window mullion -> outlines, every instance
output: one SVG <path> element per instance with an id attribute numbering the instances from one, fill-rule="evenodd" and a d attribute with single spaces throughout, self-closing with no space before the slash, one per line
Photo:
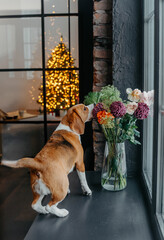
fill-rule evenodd
<path id="1" fill-rule="evenodd" d="M 46 101 L 46 88 L 45 71 L 45 29 L 44 12 L 44 0 L 41 0 L 41 15 L 42 13 L 41 20 L 41 26 L 42 30 L 41 28 L 42 36 L 42 61 L 43 77 L 43 90 L 44 112 L 44 139 L 46 144 L 47 140 L 47 118 Z"/>

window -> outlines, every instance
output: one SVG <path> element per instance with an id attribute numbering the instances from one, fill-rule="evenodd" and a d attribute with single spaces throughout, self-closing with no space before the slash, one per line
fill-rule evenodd
<path id="1" fill-rule="evenodd" d="M 147 193 L 150 208 L 149 209 L 151 212 L 154 219 L 156 239 L 163 239 L 164 235 L 164 0 L 144 0 L 144 88 L 147 90 L 155 89 L 155 96 L 153 117 L 146 120 L 144 125 L 143 154 L 143 170 L 145 182 L 145 190 Z"/>
<path id="2" fill-rule="evenodd" d="M 57 82 L 57 79 L 62 79 L 65 84 L 63 88 L 59 87 L 61 92 L 58 102 L 58 107 L 63 106 L 62 103 L 69 107 L 77 103 L 79 99 L 79 90 L 78 86 L 79 82 L 79 31 L 78 27 L 79 21 L 78 4 L 78 0 L 13 0 L 0 0 L 0 93 L 0 109 L 5 112 L 12 112 L 26 115 L 26 119 L 6 120 L 0 119 L 0 156 L 4 159 L 18 159 L 27 156 L 35 156 L 44 145 L 48 138 L 58 125 L 60 118 L 54 118 L 54 113 L 50 113 L 47 108 L 50 91 L 47 90 L 47 84 L 54 79 L 50 86 L 52 88 L 53 84 Z M 65 55 L 61 50 L 61 54 L 57 56 L 59 60 L 64 56 L 62 61 L 67 63 L 66 69 L 62 66 L 53 65 L 49 69 L 48 63 L 56 46 L 65 46 Z M 43 101 L 42 105 L 38 103 L 40 94 Z M 20 147 L 14 148 L 15 145 Z M 75 86 L 76 88 L 76 96 L 75 94 Z M 65 98 L 67 93 L 67 100 Z M 54 110 L 55 104 L 52 111 Z"/>
<path id="3" fill-rule="evenodd" d="M 159 11 L 159 30 L 160 28 L 159 35 L 159 46 L 160 50 L 159 55 L 159 60 L 160 65 L 159 66 L 159 104 L 158 127 L 158 152 L 157 173 L 157 214 L 158 220 L 164 235 L 164 1 L 160 0 Z"/>
<path id="4" fill-rule="evenodd" d="M 144 89 L 145 91 L 149 91 L 154 89 L 154 0 L 145 0 L 144 3 Z M 147 118 L 149 119 L 144 120 L 144 129 L 143 138 L 144 136 L 143 145 L 143 169 L 145 177 L 151 195 L 152 191 L 152 174 L 153 146 L 153 110 L 151 109 L 152 114 Z"/>
<path id="5" fill-rule="evenodd" d="M 47 83 L 53 76 L 56 82 L 55 76 L 61 79 L 64 79 L 67 91 L 67 95 L 70 94 L 69 99 L 62 100 L 66 95 L 66 91 L 60 88 L 62 94 L 61 101 L 57 101 L 60 106 L 62 101 L 69 102 L 68 107 L 79 102 L 78 82 L 79 76 L 79 34 L 78 23 L 79 19 L 78 6 L 78 0 L 27 0 L 29 1 L 23 0 L 0 0 L 0 80 L 1 85 L 0 92 L 0 99 L 1 105 L 0 107 L 3 111 L 8 112 L 24 109 L 27 111 L 39 113 L 43 111 L 34 122 L 36 123 L 44 125 L 44 131 L 45 143 L 47 139 L 47 122 L 53 122 L 54 117 L 52 119 L 47 108 L 49 96 L 49 91 L 47 91 Z M 66 47 L 66 54 L 61 53 L 59 57 L 64 56 L 68 57 L 63 60 L 63 62 L 68 62 L 66 67 L 54 65 L 50 68 L 48 66 L 48 62 L 51 57 L 54 50 L 62 42 Z M 38 103 L 40 94 L 42 97 L 43 101 L 42 105 Z M 33 119 L 28 119 L 27 124 L 32 123 Z M 6 122 L 1 119 L 1 123 L 6 124 Z M 74 94 L 74 90 L 76 86 L 76 95 Z"/>

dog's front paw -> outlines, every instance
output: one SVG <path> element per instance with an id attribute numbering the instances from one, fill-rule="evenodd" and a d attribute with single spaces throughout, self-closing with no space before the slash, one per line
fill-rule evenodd
<path id="1" fill-rule="evenodd" d="M 87 187 L 82 186 L 82 190 L 84 195 L 89 196 L 93 195 L 92 194 L 92 192 L 89 187 L 85 188 Z"/>
<path id="2" fill-rule="evenodd" d="M 86 191 L 82 193 L 87 196 L 91 196 L 92 195 L 92 191 L 88 191 L 86 192 Z"/>

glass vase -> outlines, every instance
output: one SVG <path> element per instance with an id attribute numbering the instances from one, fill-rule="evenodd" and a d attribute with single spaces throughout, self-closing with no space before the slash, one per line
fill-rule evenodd
<path id="1" fill-rule="evenodd" d="M 101 184 L 104 189 L 111 191 L 119 191 L 124 189 L 127 185 L 127 176 L 126 159 L 125 148 L 125 144 L 124 142 L 122 143 L 106 142 L 104 154 L 103 167 L 102 166 Z"/>

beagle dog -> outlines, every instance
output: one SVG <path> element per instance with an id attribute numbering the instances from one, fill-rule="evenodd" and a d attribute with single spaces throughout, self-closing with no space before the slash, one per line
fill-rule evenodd
<path id="1" fill-rule="evenodd" d="M 69 212 L 65 209 L 59 209 L 58 204 L 63 201 L 69 191 L 69 185 L 68 174 L 72 171 L 75 165 L 80 181 L 82 190 L 85 195 L 91 195 L 92 193 L 88 186 L 85 174 L 85 168 L 83 160 L 83 149 L 81 144 L 80 135 L 84 133 L 85 122 L 91 120 L 92 116 L 93 104 L 86 106 L 82 104 L 73 106 L 69 109 L 67 113 L 63 118 L 61 122 L 48 141 L 41 151 L 33 158 L 23 158 L 19 160 L 15 161 L 7 161 L 3 160 L 1 164 L 7 166 L 11 167 L 16 168 L 26 167 L 30 169 L 31 183 L 32 190 L 33 196 L 32 208 L 39 213 L 45 214 L 50 213 L 55 215 L 59 217 L 63 217 L 67 216 Z M 51 201 L 45 206 L 42 205 L 42 200 L 44 196 L 50 194 L 51 192 Z"/>

